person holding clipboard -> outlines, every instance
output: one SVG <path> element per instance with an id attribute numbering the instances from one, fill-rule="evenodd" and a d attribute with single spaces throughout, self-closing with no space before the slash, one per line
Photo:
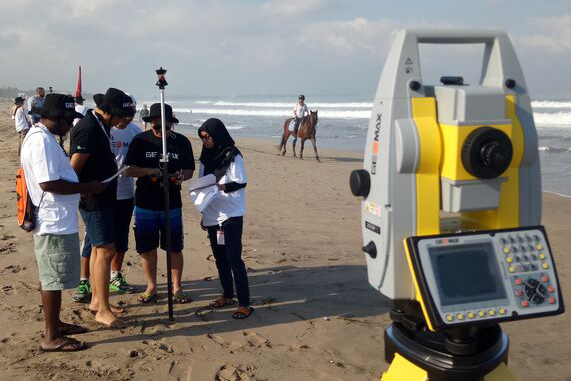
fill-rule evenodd
<path id="1" fill-rule="evenodd" d="M 201 227 L 207 231 L 223 291 L 222 295 L 209 304 L 213 308 L 219 308 L 234 304 L 234 286 L 235 284 L 239 306 L 233 315 L 233 319 L 244 319 L 250 316 L 254 309 L 250 305 L 250 298 L 248 278 L 245 266 L 242 257 L 242 243 L 243 217 L 245 210 L 245 189 L 247 182 L 247 175 L 243 157 L 222 121 L 214 117 L 204 122 L 198 131 L 203 146 L 200 158 L 199 177 L 214 175 L 218 189 L 217 193 L 202 210 L 202 216 Z"/>

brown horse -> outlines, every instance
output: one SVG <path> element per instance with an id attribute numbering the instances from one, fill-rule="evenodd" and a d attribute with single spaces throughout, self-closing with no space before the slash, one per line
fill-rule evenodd
<path id="1" fill-rule="evenodd" d="M 316 144 L 316 127 L 318 120 L 318 110 L 314 111 L 310 111 L 309 115 L 303 118 L 298 130 L 297 136 L 294 135 L 294 132 L 289 130 L 289 125 L 293 122 L 294 118 L 289 118 L 284 121 L 283 134 L 279 148 L 281 155 L 285 157 L 286 151 L 286 144 L 290 136 L 294 138 L 292 146 L 293 148 L 293 156 L 297 157 L 295 149 L 297 141 L 297 137 L 301 139 L 300 159 L 303 159 L 303 153 L 305 140 L 311 140 L 315 153 L 317 162 L 320 162 Z"/>

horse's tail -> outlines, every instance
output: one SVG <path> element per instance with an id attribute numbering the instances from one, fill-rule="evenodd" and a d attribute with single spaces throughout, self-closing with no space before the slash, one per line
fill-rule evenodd
<path id="1" fill-rule="evenodd" d="M 286 131 L 288 131 L 290 120 L 291 122 L 291 118 L 287 118 L 284 123 L 282 136 L 281 141 L 279 146 L 276 147 L 280 150 L 285 145 L 286 139 Z"/>

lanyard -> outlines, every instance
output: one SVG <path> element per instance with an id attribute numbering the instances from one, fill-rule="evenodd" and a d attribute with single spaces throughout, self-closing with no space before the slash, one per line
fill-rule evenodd
<path id="1" fill-rule="evenodd" d="M 97 121 L 105 135 L 108 139 L 110 141 L 111 139 L 105 128 L 105 127 L 97 115 L 94 109 L 93 112 L 92 110 L 93 115 Z"/>
<path id="2" fill-rule="evenodd" d="M 107 132 L 103 124 L 97 115 L 94 109 L 92 112 L 92 113 L 95 118 L 100 126 L 100 127 L 104 133 L 108 140 L 110 149 L 113 154 L 114 154 L 113 147 L 110 135 Z"/>

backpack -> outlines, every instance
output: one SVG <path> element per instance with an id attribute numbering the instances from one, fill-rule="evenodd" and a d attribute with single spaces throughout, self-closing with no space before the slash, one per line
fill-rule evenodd
<path id="1" fill-rule="evenodd" d="M 18 208 L 18 225 L 27 232 L 32 232 L 35 228 L 38 209 L 33 203 L 30 195 L 27 189 L 24 172 L 24 168 L 20 168 L 16 176 L 17 210 Z M 40 201 L 41 205 L 45 192 L 43 192 Z"/>
<path id="2" fill-rule="evenodd" d="M 30 196 L 28 192 L 23 168 L 20 168 L 16 176 L 16 189 L 17 197 L 18 219 L 18 225 L 27 232 L 31 232 L 35 229 L 36 215 L 36 208 L 33 204 Z"/>

